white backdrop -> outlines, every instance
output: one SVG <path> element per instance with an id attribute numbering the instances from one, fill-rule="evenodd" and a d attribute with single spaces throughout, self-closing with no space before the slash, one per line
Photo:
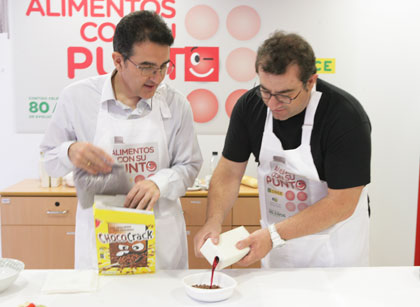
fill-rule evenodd
<path id="1" fill-rule="evenodd" d="M 414 250 L 417 204 L 420 140 L 419 134 L 420 128 L 420 102 L 417 93 L 417 74 L 420 69 L 418 53 L 420 42 L 418 35 L 420 21 L 417 15 L 420 5 L 415 1 L 405 0 L 397 1 L 357 0 L 353 1 L 333 0 L 258 1 L 258 7 L 255 1 L 186 1 L 177 0 L 179 19 L 187 11 L 180 7 L 207 4 L 217 9 L 220 23 L 216 36 L 206 41 L 206 45 L 218 40 L 223 40 L 224 53 L 220 50 L 220 55 L 225 61 L 230 48 L 253 45 L 257 46 L 268 33 L 277 28 L 297 32 L 308 39 L 319 58 L 336 58 L 336 73 L 321 77 L 347 90 L 360 100 L 370 117 L 373 128 L 372 182 L 369 186 L 372 210 L 371 227 L 371 264 L 376 265 L 412 265 L 414 260 Z M 17 57 L 9 42 L 4 35 L 0 37 L 0 88 L 2 112 L 0 127 L 2 144 L 0 154 L 0 189 L 20 180 L 37 176 L 38 147 L 42 134 L 16 133 L 17 117 L 12 88 L 13 83 L 19 83 L 18 89 L 23 91 L 33 87 L 25 81 L 26 75 L 18 74 L 12 79 L 11 53 L 29 69 L 41 63 L 40 74 L 45 74 L 45 69 L 53 64 L 47 56 L 38 55 L 34 60 L 29 37 L 24 37 L 29 43 L 22 46 L 27 51 Z M 261 18 L 261 29 L 255 41 L 244 42 L 227 38 L 225 20 L 230 10 L 241 4 L 255 6 Z M 211 151 L 223 148 L 224 135 L 205 135 L 200 133 L 199 142 L 206 161 L 200 174 L 202 178 L 208 171 L 208 165 Z M 182 82 L 176 86 L 187 95 L 196 83 Z M 255 164 L 252 157 L 247 174 L 255 176 Z M 220 79 L 227 77 L 222 60 L 220 66 Z M 225 92 L 233 90 L 223 83 L 218 86 Z M 211 89 L 215 85 L 210 82 L 199 86 Z M 231 81 L 234 88 L 241 88 L 243 84 Z M 195 41 L 190 39 L 187 46 L 194 45 Z M 32 27 L 26 23 L 16 27 Z M 176 36 L 181 37 L 180 24 Z M 38 79 L 34 76 L 30 83 L 36 83 Z"/>
<path id="2" fill-rule="evenodd" d="M 289 15 L 290 3 L 283 1 L 260 1 L 257 6 L 254 1 L 226 1 L 222 0 L 202 1 L 146 0 L 134 2 L 120 1 L 50 1 L 20 0 L 10 1 L 11 11 L 11 38 L 13 54 L 14 82 L 17 132 L 43 132 L 55 108 L 59 94 L 63 87 L 72 82 L 92 75 L 108 73 L 113 69 L 111 57 L 114 27 L 122 15 L 142 8 L 156 10 L 173 30 L 175 37 L 171 58 L 176 65 L 176 72 L 166 80 L 184 93 L 192 105 L 197 132 L 201 134 L 224 134 L 227 128 L 231 108 L 241 94 L 253 86 L 256 81 L 254 63 L 257 47 L 275 28 L 297 31 L 313 42 L 319 42 L 318 57 L 320 57 L 319 72 L 333 73 L 335 56 L 346 62 L 346 55 L 342 54 L 343 50 L 334 49 L 320 42 L 321 33 L 314 31 L 312 24 L 303 24 L 300 20 Z M 340 39 L 340 31 L 330 31 L 328 39 L 335 41 Z M 314 15 L 313 22 L 320 23 L 323 17 Z M 328 26 L 323 24 L 318 30 L 325 31 Z M 326 71 L 324 57 L 329 59 Z M 112 3 L 116 6 L 108 7 L 106 3 Z M 80 7 L 72 4 L 80 2 Z"/>

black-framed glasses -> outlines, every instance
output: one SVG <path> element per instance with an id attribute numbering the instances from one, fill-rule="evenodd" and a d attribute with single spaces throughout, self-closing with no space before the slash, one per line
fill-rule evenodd
<path id="1" fill-rule="evenodd" d="M 273 94 L 269 91 L 262 88 L 260 84 L 256 92 L 259 97 L 264 101 L 266 101 L 266 102 L 270 100 L 273 95 L 279 103 L 286 104 L 291 104 L 300 94 L 302 90 L 302 88 L 294 97 L 290 97 L 286 95 L 280 94 Z"/>
<path id="2" fill-rule="evenodd" d="M 160 67 L 159 68 L 154 65 L 151 65 L 137 64 L 131 60 L 132 59 L 127 58 L 128 61 L 135 65 L 137 69 L 139 69 L 142 76 L 146 77 L 150 77 L 156 75 L 158 72 L 162 77 L 166 74 L 164 73 L 170 74 L 172 73 L 175 67 L 175 66 L 172 61 L 169 61 L 165 63 Z"/>

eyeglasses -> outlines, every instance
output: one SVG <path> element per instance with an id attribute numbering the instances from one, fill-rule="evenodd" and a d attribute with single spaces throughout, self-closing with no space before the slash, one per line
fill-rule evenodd
<path id="1" fill-rule="evenodd" d="M 146 77 L 150 77 L 155 75 L 159 72 L 162 77 L 163 75 L 164 77 L 165 73 L 170 74 L 172 73 L 175 67 L 175 65 L 170 61 L 166 63 L 165 63 L 159 68 L 153 65 L 148 65 L 138 64 L 134 63 L 131 59 L 127 58 L 127 60 L 136 66 L 140 71 L 142 76 Z"/>
<path id="2" fill-rule="evenodd" d="M 257 91 L 256 92 L 259 97 L 264 101 L 266 101 L 266 102 L 270 100 L 273 95 L 279 103 L 286 104 L 291 104 L 300 94 L 302 90 L 302 89 L 299 91 L 295 97 L 290 97 L 286 95 L 280 94 L 272 94 L 271 92 L 264 89 L 259 86 L 257 87 L 259 87 Z"/>

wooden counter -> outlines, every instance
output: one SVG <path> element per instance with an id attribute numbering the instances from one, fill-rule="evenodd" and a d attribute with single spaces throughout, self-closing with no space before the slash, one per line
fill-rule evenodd
<path id="1" fill-rule="evenodd" d="M 76 197 L 76 192 L 75 188 L 62 185 L 58 187 L 51 188 L 47 188 L 41 187 L 40 180 L 36 179 L 26 179 L 1 191 L 0 192 L 0 197 L 19 196 L 29 196 L 33 197 L 42 196 L 54 197 L 52 196 L 67 197 Z"/>
<path id="2" fill-rule="evenodd" d="M 40 180 L 36 179 L 26 179 L 1 191 L 0 192 L 0 197 L 13 196 L 51 196 L 74 197 L 76 196 L 76 192 L 75 188 L 62 185 L 58 187 L 48 188 L 41 187 Z M 258 197 L 258 189 L 252 188 L 247 186 L 241 185 L 239 193 L 239 196 L 245 196 Z M 187 191 L 184 197 L 207 197 L 208 191 L 206 190 L 200 190 L 196 191 Z"/>

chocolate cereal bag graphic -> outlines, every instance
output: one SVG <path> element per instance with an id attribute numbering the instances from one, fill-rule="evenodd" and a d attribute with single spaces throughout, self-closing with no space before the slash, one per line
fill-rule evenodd
<path id="1" fill-rule="evenodd" d="M 155 272 L 155 221 L 153 212 L 144 210 L 130 209 L 122 207 L 126 195 L 108 196 L 110 195 L 95 195 L 94 214 L 97 252 L 99 275 L 106 275 L 133 274 L 147 273 Z"/>

